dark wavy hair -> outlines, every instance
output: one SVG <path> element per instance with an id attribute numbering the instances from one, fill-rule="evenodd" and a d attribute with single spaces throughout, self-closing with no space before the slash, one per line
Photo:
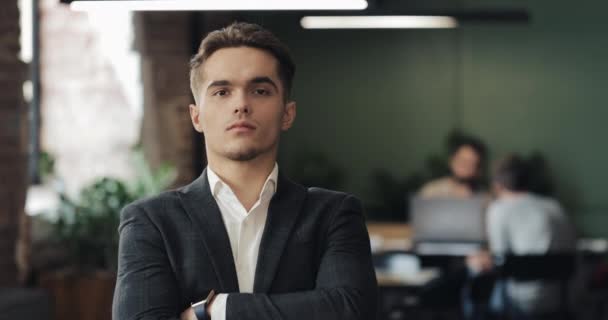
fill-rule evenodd
<path id="1" fill-rule="evenodd" d="M 250 47 L 260 49 L 269 53 L 277 59 L 278 63 L 278 73 L 284 88 L 284 99 L 287 100 L 290 96 L 295 69 L 295 64 L 287 46 L 283 43 L 271 32 L 256 24 L 240 22 L 236 22 L 224 28 L 211 32 L 203 39 L 197 53 L 192 58 L 190 62 L 190 84 L 193 95 L 196 101 L 198 101 L 197 90 L 200 86 L 201 80 L 201 73 L 199 69 L 210 56 L 217 51 L 224 48 L 245 47 Z"/>
<path id="2" fill-rule="evenodd" d="M 487 161 L 488 153 L 487 147 L 480 139 L 470 135 L 463 133 L 459 131 L 453 131 L 448 138 L 447 143 L 448 154 L 450 158 L 454 156 L 462 147 L 468 146 L 472 148 L 476 153 L 479 157 L 479 163 L 480 169 L 483 169 Z"/>
<path id="3" fill-rule="evenodd" d="M 519 192 L 530 192 L 545 196 L 555 196 L 555 191 L 554 180 L 546 160 L 539 152 L 535 152 L 526 158 L 514 153 L 508 155 L 504 157 L 495 164 L 492 175 L 492 181 L 501 185 L 508 190 Z"/>
<path id="4" fill-rule="evenodd" d="M 517 154 L 510 154 L 497 162 L 493 171 L 492 177 L 492 181 L 511 191 L 520 192 L 526 192 L 530 191 L 531 179 L 532 173 L 530 164 L 528 161 Z"/>

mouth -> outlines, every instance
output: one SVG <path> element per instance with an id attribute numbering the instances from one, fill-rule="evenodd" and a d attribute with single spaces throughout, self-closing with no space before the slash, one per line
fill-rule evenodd
<path id="1" fill-rule="evenodd" d="M 239 121 L 230 125 L 227 129 L 227 131 L 246 132 L 255 130 L 257 128 L 252 123 L 245 121 Z"/>

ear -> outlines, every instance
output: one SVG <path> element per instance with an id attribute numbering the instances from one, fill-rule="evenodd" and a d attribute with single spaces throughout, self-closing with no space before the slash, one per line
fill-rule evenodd
<path id="1" fill-rule="evenodd" d="M 189 104 L 189 110 L 191 119 L 194 129 L 198 132 L 202 133 L 204 132 L 202 123 L 201 118 L 201 114 L 198 106 L 193 104 Z"/>
<path id="2" fill-rule="evenodd" d="M 296 116 L 296 102 L 294 101 L 290 101 L 285 106 L 282 118 L 281 127 L 281 131 L 285 131 L 289 130 L 292 126 L 295 120 Z"/>

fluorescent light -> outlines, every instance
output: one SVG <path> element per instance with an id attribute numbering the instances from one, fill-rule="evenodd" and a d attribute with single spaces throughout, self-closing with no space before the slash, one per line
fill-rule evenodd
<path id="1" fill-rule="evenodd" d="M 407 29 L 456 28 L 458 24 L 455 18 L 447 16 L 308 16 L 301 19 L 301 26 L 306 29 Z"/>
<path id="2" fill-rule="evenodd" d="M 368 5 L 366 0 L 266 0 L 262 1 L 240 0 L 106 0 L 88 0 L 86 1 L 73 1 L 69 7 L 73 10 L 78 11 L 115 10 L 140 11 L 216 11 L 220 10 L 224 11 L 269 10 L 362 10 L 366 9 Z"/>
<path id="3" fill-rule="evenodd" d="M 33 53 L 33 11 L 32 12 L 33 0 L 20 0 L 18 1 L 20 16 L 20 26 L 21 30 L 20 35 L 20 44 L 21 46 L 20 57 L 23 62 L 29 63 L 32 61 Z"/>

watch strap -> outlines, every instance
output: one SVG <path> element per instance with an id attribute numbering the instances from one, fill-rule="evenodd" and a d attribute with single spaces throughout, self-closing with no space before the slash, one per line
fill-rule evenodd
<path id="1" fill-rule="evenodd" d="M 211 290 L 208 295 L 206 299 L 197 303 L 192 304 L 192 308 L 194 312 L 197 319 L 200 320 L 210 320 L 211 318 L 208 312 L 208 307 L 214 299 L 215 297 L 215 291 Z"/>

